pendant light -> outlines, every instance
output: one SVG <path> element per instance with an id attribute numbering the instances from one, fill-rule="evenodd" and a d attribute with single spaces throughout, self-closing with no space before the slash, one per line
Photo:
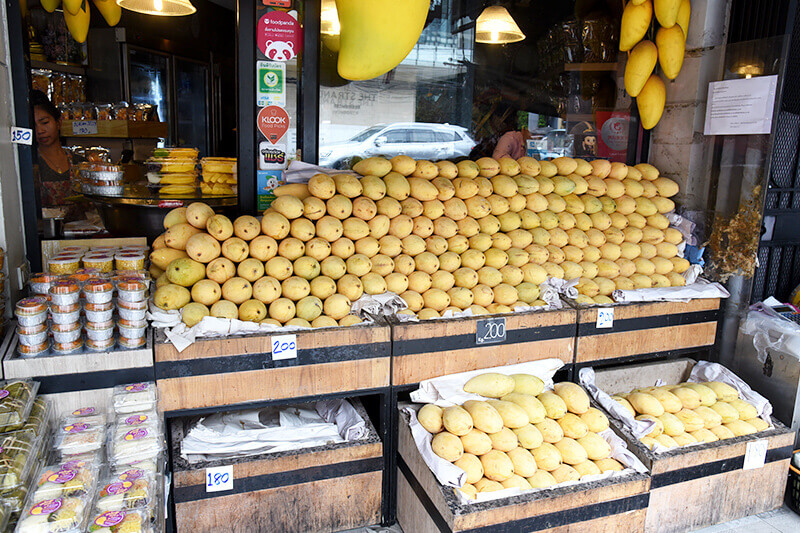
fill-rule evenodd
<path id="1" fill-rule="evenodd" d="M 340 26 L 337 9 L 336 10 L 335 0 L 322 0 L 321 5 L 321 21 L 320 32 L 324 35 L 340 35 Z"/>
<path id="2" fill-rule="evenodd" d="M 125 9 L 139 13 L 158 16 L 181 16 L 190 15 L 196 12 L 196 8 L 192 4 L 190 0 L 116 0 L 117 5 Z"/>
<path id="3" fill-rule="evenodd" d="M 506 8 L 501 6 L 490 6 L 485 8 L 476 21 L 476 42 L 488 44 L 506 44 L 520 41 L 526 38 Z"/>

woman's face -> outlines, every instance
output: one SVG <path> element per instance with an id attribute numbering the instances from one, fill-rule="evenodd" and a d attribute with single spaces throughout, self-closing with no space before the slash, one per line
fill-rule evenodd
<path id="1" fill-rule="evenodd" d="M 60 121 L 56 119 L 51 115 L 39 107 L 35 107 L 34 111 L 36 128 L 35 132 L 37 142 L 43 146 L 49 146 L 59 141 Z"/>

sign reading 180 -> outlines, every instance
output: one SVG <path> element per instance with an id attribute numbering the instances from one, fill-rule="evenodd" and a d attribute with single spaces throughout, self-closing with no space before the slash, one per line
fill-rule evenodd
<path id="1" fill-rule="evenodd" d="M 506 339 L 506 321 L 505 317 L 500 317 L 498 318 L 493 318 L 481 319 L 477 321 L 476 330 L 476 344 L 486 344 L 504 342 Z"/>

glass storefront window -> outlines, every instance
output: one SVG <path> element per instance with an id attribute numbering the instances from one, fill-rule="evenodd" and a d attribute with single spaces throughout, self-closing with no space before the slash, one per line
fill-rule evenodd
<path id="1" fill-rule="evenodd" d="M 323 44 L 321 62 L 319 165 L 337 168 L 350 167 L 356 158 L 404 154 L 417 159 L 452 159 L 492 156 L 502 135 L 512 131 L 521 132 L 525 153 L 541 159 L 568 156 L 626 161 L 636 155 L 628 153 L 638 134 L 638 122 L 632 110 L 634 100 L 626 95 L 622 78 L 625 61 L 618 61 L 618 26 L 622 3 L 605 0 L 548 3 L 517 0 L 504 4 L 526 37 L 522 41 L 504 45 L 475 43 L 475 23 L 484 6 L 477 2 L 461 0 L 432 0 L 427 23 L 415 48 L 398 67 L 377 79 L 355 82 L 342 79 L 336 72 L 337 55 Z"/>

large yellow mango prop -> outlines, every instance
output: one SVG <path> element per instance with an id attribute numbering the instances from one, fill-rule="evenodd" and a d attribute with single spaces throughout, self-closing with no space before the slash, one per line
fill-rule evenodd
<path id="1" fill-rule="evenodd" d="M 680 26 L 684 34 L 685 39 L 688 35 L 688 31 L 691 13 L 691 4 L 690 0 L 682 0 L 678 14 L 676 23 Z"/>
<path id="2" fill-rule="evenodd" d="M 677 24 L 669 28 L 662 27 L 657 31 L 656 38 L 656 44 L 658 51 L 658 60 L 662 71 L 668 79 L 673 80 L 677 77 L 682 67 L 685 51 L 685 39 L 683 31 Z"/>
<path id="3" fill-rule="evenodd" d="M 78 15 L 84 0 L 63 0 L 63 4 L 65 15 L 68 13 L 72 15 Z"/>
<path id="4" fill-rule="evenodd" d="M 110 26 L 116 26 L 119 22 L 121 18 L 122 8 L 117 4 L 115 0 L 93 0 L 95 5 L 100 12 L 106 22 Z"/>
<path id="5" fill-rule="evenodd" d="M 639 94 L 652 73 L 658 60 L 658 51 L 656 45 L 647 39 L 637 44 L 631 52 L 628 58 L 625 69 L 624 78 L 625 89 L 631 97 L 635 97 Z"/>
<path id="6" fill-rule="evenodd" d="M 431 0 L 335 0 L 341 29 L 338 71 L 343 78 L 351 80 L 363 80 L 375 78 L 395 68 L 411 51 L 418 40 L 424 26 Z"/>
<path id="7" fill-rule="evenodd" d="M 51 13 L 55 11 L 61 3 L 61 0 L 40 0 L 41 5 L 46 11 Z"/>
<path id="8" fill-rule="evenodd" d="M 66 9 L 64 10 L 65 22 L 70 33 L 75 40 L 80 43 L 84 43 L 87 38 L 90 22 L 90 15 L 89 0 L 82 0 L 81 7 L 76 14 L 72 14 Z"/>
<path id="9" fill-rule="evenodd" d="M 629 51 L 644 37 L 651 24 L 653 12 L 653 5 L 651 0 L 646 0 L 638 5 L 631 1 L 625 8 L 622 15 L 619 47 L 620 51 Z"/>
<path id="10" fill-rule="evenodd" d="M 676 24 L 682 0 L 654 0 L 654 7 L 656 18 L 661 26 L 665 28 L 671 28 Z"/>
<path id="11" fill-rule="evenodd" d="M 656 74 L 652 74 L 639 94 L 636 100 L 642 126 L 645 129 L 652 129 L 658 122 L 663 114 L 666 98 L 666 91 L 664 81 Z"/>

